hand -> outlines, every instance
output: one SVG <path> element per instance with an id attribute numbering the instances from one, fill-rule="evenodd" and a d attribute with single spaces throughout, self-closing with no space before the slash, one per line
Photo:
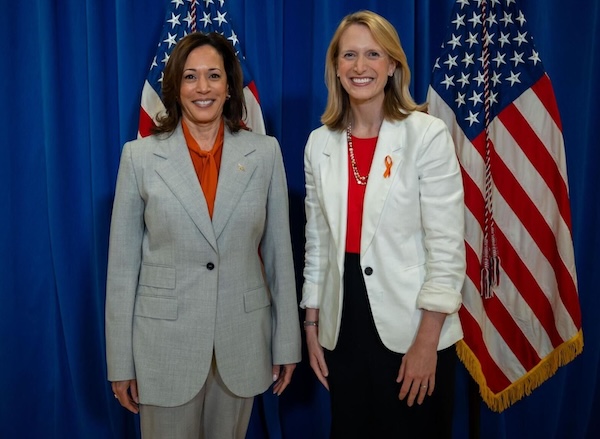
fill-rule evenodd
<path id="1" fill-rule="evenodd" d="M 403 357 L 396 381 L 402 384 L 399 394 L 399 399 L 402 400 L 407 397 L 407 404 L 410 408 L 416 400 L 417 404 L 422 404 L 426 395 L 432 396 L 435 386 L 435 374 L 437 363 L 437 351 L 435 347 L 415 342 Z"/>
<path id="2" fill-rule="evenodd" d="M 324 356 L 323 349 L 318 340 L 318 327 L 308 327 L 306 330 L 306 338 L 310 365 L 318 379 L 328 391 L 329 389 L 327 378 L 328 376 L 328 368 Z"/>
<path id="3" fill-rule="evenodd" d="M 273 372 L 273 380 L 275 383 L 273 386 L 273 394 L 277 394 L 277 396 L 280 396 L 289 384 L 291 380 L 292 375 L 296 367 L 296 364 L 286 364 L 282 366 L 280 365 L 274 365 L 272 370 Z"/>
<path id="4" fill-rule="evenodd" d="M 115 396 L 123 407 L 135 414 L 139 413 L 139 402 L 137 384 L 137 382 L 134 378 L 133 380 L 129 380 L 112 382 L 111 385 L 112 390 Z"/>

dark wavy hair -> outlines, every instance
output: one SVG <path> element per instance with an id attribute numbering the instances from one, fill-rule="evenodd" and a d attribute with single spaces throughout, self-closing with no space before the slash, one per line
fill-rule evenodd
<path id="1" fill-rule="evenodd" d="M 179 41 L 172 52 L 165 68 L 162 84 L 162 99 L 167 112 L 156 115 L 157 125 L 152 128 L 152 134 L 171 133 L 176 129 L 182 116 L 181 106 L 179 102 L 180 89 L 185 64 L 189 55 L 194 49 L 206 45 L 210 45 L 222 56 L 225 70 L 230 98 L 226 100 L 223 109 L 224 122 L 231 132 L 237 132 L 241 129 L 246 129 L 243 120 L 246 113 L 246 109 L 243 91 L 243 74 L 241 66 L 234 49 L 230 42 L 221 34 L 214 32 L 206 34 L 196 32 L 186 36 Z"/>

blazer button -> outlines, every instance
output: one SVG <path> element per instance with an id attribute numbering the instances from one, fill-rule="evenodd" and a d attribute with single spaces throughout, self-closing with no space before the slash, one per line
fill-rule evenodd
<path id="1" fill-rule="evenodd" d="M 364 273 L 368 276 L 372 275 L 373 271 L 374 270 L 370 267 L 366 267 L 364 271 Z"/>
<path id="2" fill-rule="evenodd" d="M 206 268 L 209 270 L 213 270 L 215 267 L 214 263 L 210 262 L 206 264 Z"/>

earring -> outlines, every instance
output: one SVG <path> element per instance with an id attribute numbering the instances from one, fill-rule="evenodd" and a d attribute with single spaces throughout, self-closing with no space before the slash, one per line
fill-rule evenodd
<path id="1" fill-rule="evenodd" d="M 226 97 L 227 100 L 231 98 L 231 95 L 229 94 L 227 94 Z"/>

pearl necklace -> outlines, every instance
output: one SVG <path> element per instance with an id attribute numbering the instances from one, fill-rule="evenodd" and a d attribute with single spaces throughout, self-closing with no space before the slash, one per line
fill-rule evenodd
<path id="1" fill-rule="evenodd" d="M 351 124 L 349 124 L 347 128 L 347 141 L 352 170 L 355 179 L 358 185 L 366 185 L 368 178 L 368 174 L 365 176 L 361 176 L 358 169 L 354 153 L 352 138 L 351 129 Z"/>

